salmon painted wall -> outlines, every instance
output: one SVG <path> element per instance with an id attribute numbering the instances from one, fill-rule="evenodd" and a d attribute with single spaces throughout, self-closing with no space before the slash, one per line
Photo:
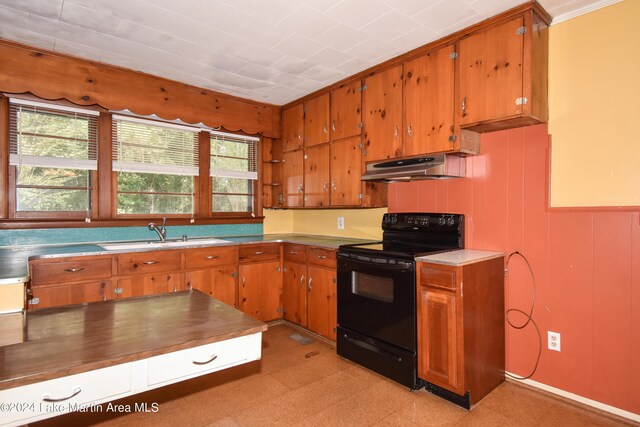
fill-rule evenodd
<path id="1" fill-rule="evenodd" d="M 534 321 L 539 325 L 543 347 L 541 359 L 533 380 L 640 415 L 640 283 L 640 213 L 636 211 L 573 210 L 575 211 L 548 210 L 548 190 L 549 138 L 546 124 L 518 129 L 484 134 L 481 141 L 481 155 L 467 158 L 468 179 L 460 179 L 393 184 L 389 186 L 389 212 L 427 211 L 462 213 L 466 215 L 466 247 L 510 253 L 517 250 L 526 256 L 532 266 L 536 281 Z M 527 375 L 533 367 L 538 349 L 538 337 L 532 327 L 519 331 L 506 327 L 506 369 L 518 375 Z M 523 260 L 513 256 L 505 283 L 506 308 L 518 308 L 528 312 L 533 294 L 531 280 Z M 549 330 L 561 333 L 561 353 L 547 350 L 547 334 Z M 522 317 L 513 316 L 515 322 L 522 322 Z"/>

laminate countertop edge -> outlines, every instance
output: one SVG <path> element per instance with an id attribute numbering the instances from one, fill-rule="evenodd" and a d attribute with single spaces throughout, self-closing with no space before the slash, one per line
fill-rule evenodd
<path id="1" fill-rule="evenodd" d="M 469 264 L 488 260 L 496 258 L 500 258 L 505 256 L 505 254 L 501 252 L 486 251 L 480 250 L 463 249 L 461 250 L 457 250 L 445 252 L 420 257 L 416 257 L 416 261 L 437 264 L 453 266 L 463 266 Z"/>

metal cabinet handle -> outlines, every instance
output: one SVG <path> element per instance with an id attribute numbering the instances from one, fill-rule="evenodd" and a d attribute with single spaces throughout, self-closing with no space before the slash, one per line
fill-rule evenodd
<path id="1" fill-rule="evenodd" d="M 300 133 L 299 133 L 296 135 L 298 140 L 302 140 L 302 137 Z"/>
<path id="2" fill-rule="evenodd" d="M 298 192 L 301 193 L 303 192 L 303 186 L 304 185 L 300 184 L 298 186 Z"/>
<path id="3" fill-rule="evenodd" d="M 328 257 L 324 255 L 318 255 L 317 258 L 320 259 L 325 259 Z"/>
<path id="4" fill-rule="evenodd" d="M 333 180 L 331 184 L 332 189 L 334 192 L 337 191 L 336 184 L 336 180 Z"/>
<path id="5" fill-rule="evenodd" d="M 308 281 L 308 288 L 310 292 L 312 288 L 312 277 L 310 277 Z"/>
<path id="6" fill-rule="evenodd" d="M 243 275 L 242 280 L 242 287 L 245 287 L 246 281 L 246 279 Z"/>
<path id="7" fill-rule="evenodd" d="M 411 123 L 408 123 L 407 132 L 408 136 L 412 137 L 412 128 Z"/>
<path id="8" fill-rule="evenodd" d="M 462 104 L 461 103 L 462 112 L 463 116 L 466 116 L 467 112 L 467 96 L 463 97 Z"/>
<path id="9" fill-rule="evenodd" d="M 205 365 L 210 363 L 217 359 L 218 356 L 214 354 L 215 355 L 212 355 L 210 359 L 206 361 L 202 362 L 198 361 L 193 361 L 191 362 L 195 365 Z"/>
<path id="10" fill-rule="evenodd" d="M 48 395 L 45 395 L 42 399 L 42 401 L 50 403 L 53 403 L 65 401 L 70 399 L 76 396 L 82 391 L 80 387 L 76 387 L 78 388 L 75 388 L 70 396 L 62 398 L 52 398 Z"/>
<path id="11" fill-rule="evenodd" d="M 336 131 L 335 121 L 336 120 L 332 121 L 331 127 L 334 132 Z"/>
<path id="12" fill-rule="evenodd" d="M 394 129 L 394 138 L 397 140 L 399 137 L 399 132 L 397 124 Z"/>
<path id="13" fill-rule="evenodd" d="M 288 253 L 293 255 L 297 255 L 299 253 L 296 251 L 289 251 Z"/>
<path id="14" fill-rule="evenodd" d="M 304 275 L 302 275 L 300 279 L 300 282 L 301 286 L 304 286 Z"/>
<path id="15" fill-rule="evenodd" d="M 152 261 L 144 261 L 143 264 L 146 265 L 152 265 L 160 263 L 157 261 L 150 260 Z"/>
<path id="16" fill-rule="evenodd" d="M 328 133 L 328 128 L 325 122 L 323 125 L 323 130 L 325 134 Z"/>
<path id="17" fill-rule="evenodd" d="M 266 253 L 263 251 L 257 251 L 256 250 L 255 255 L 262 255 Z"/>
<path id="18" fill-rule="evenodd" d="M 329 190 L 329 184 L 326 180 L 323 184 L 323 188 L 325 192 L 328 192 Z"/>
<path id="19" fill-rule="evenodd" d="M 74 272 L 79 272 L 84 270 L 86 269 L 82 267 L 79 267 L 75 268 L 69 268 L 64 270 L 65 272 L 76 273 Z"/>
<path id="20" fill-rule="evenodd" d="M 211 260 L 212 259 L 216 259 L 220 257 L 216 255 L 207 255 L 209 256 L 205 256 L 205 259 Z"/>

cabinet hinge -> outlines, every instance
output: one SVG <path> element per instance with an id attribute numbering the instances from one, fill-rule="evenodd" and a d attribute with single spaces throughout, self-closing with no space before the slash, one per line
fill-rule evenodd
<path id="1" fill-rule="evenodd" d="M 331 330 L 333 330 L 333 333 L 337 333 L 337 328 L 335 327 Z"/>
<path id="2" fill-rule="evenodd" d="M 28 302 L 31 305 L 35 305 L 39 304 L 40 300 L 38 297 L 36 297 L 29 299 Z"/>
<path id="3" fill-rule="evenodd" d="M 287 311 L 285 307 L 283 310 L 283 314 L 287 314 Z"/>
<path id="4" fill-rule="evenodd" d="M 368 153 L 368 151 L 367 150 L 363 150 L 363 156 L 366 157 Z"/>
<path id="5" fill-rule="evenodd" d="M 286 266 L 285 268 L 284 266 L 283 271 L 286 272 L 288 271 Z"/>
<path id="6" fill-rule="evenodd" d="M 363 122 L 359 122 L 358 126 L 361 130 L 364 126 L 364 123 Z"/>
<path id="7" fill-rule="evenodd" d="M 363 92 L 363 91 L 367 90 L 368 86 L 366 84 L 364 85 L 359 88 L 358 89 L 359 92 Z"/>
<path id="8" fill-rule="evenodd" d="M 232 278 L 235 278 L 237 276 L 236 272 L 232 272 L 231 275 Z"/>
<path id="9" fill-rule="evenodd" d="M 123 293 L 123 289 L 119 287 L 118 287 L 114 289 L 114 293 L 117 294 L 121 294 Z"/>
<path id="10" fill-rule="evenodd" d="M 306 153 L 304 156 L 305 161 L 306 160 L 308 159 L 308 155 Z"/>
<path id="11" fill-rule="evenodd" d="M 527 97 L 518 97 L 520 98 L 516 98 L 515 103 L 517 105 L 525 105 L 529 102 L 528 101 Z"/>
<path id="12" fill-rule="evenodd" d="M 516 29 L 516 34 L 518 35 L 522 35 L 526 33 L 526 28 L 525 26 L 521 26 Z"/>
<path id="13" fill-rule="evenodd" d="M 276 309 L 277 313 L 280 313 L 281 312 L 281 308 L 279 307 Z"/>
<path id="14" fill-rule="evenodd" d="M 362 200 L 364 198 L 362 193 L 359 193 L 358 196 L 359 199 Z"/>
<path id="15" fill-rule="evenodd" d="M 277 203 L 279 204 L 283 204 L 284 200 L 283 195 L 282 193 L 279 193 L 277 199 Z"/>
<path id="16" fill-rule="evenodd" d="M 451 142 L 455 142 L 457 140 L 457 136 L 455 135 L 450 135 L 448 139 L 450 143 Z"/>
<path id="17" fill-rule="evenodd" d="M 281 272 L 281 267 L 277 267 L 276 270 L 277 272 Z"/>
<path id="18" fill-rule="evenodd" d="M 363 144 L 361 143 L 359 143 L 358 146 L 359 149 L 363 149 Z"/>
<path id="19" fill-rule="evenodd" d="M 449 59 L 453 59 L 451 60 L 457 59 L 458 55 L 457 52 L 453 52 L 449 54 Z"/>

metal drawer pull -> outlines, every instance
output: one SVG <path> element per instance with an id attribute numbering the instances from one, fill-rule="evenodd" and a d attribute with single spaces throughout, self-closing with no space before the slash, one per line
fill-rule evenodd
<path id="1" fill-rule="evenodd" d="M 81 267 L 77 267 L 79 268 L 69 268 L 64 270 L 65 272 L 76 273 L 74 272 L 79 272 L 85 270 L 85 268 Z"/>
<path id="2" fill-rule="evenodd" d="M 328 257 L 324 255 L 318 255 L 317 258 L 320 259 L 325 259 Z"/>
<path id="3" fill-rule="evenodd" d="M 210 363 L 217 359 L 218 356 L 216 355 L 212 355 L 212 356 L 209 360 L 202 362 L 196 361 L 192 361 L 193 364 L 198 365 L 205 365 Z"/>
<path id="4" fill-rule="evenodd" d="M 256 250 L 255 255 L 262 255 L 266 253 L 263 251 L 257 251 Z"/>
<path id="5" fill-rule="evenodd" d="M 209 256 L 205 256 L 205 259 L 211 260 L 212 259 L 216 259 L 220 257 L 216 255 L 207 255 Z"/>
<path id="6" fill-rule="evenodd" d="M 50 403 L 53 403 L 65 401 L 70 399 L 76 396 L 82 391 L 80 387 L 78 387 L 73 390 L 73 392 L 70 396 L 62 398 L 52 398 L 48 396 L 50 395 L 45 395 L 42 399 L 42 401 Z"/>
<path id="7" fill-rule="evenodd" d="M 296 251 L 289 251 L 289 254 L 296 255 L 299 253 Z"/>
<path id="8" fill-rule="evenodd" d="M 157 261 L 153 261 L 153 260 L 151 261 L 144 261 L 143 264 L 148 265 L 152 265 L 160 263 Z"/>

